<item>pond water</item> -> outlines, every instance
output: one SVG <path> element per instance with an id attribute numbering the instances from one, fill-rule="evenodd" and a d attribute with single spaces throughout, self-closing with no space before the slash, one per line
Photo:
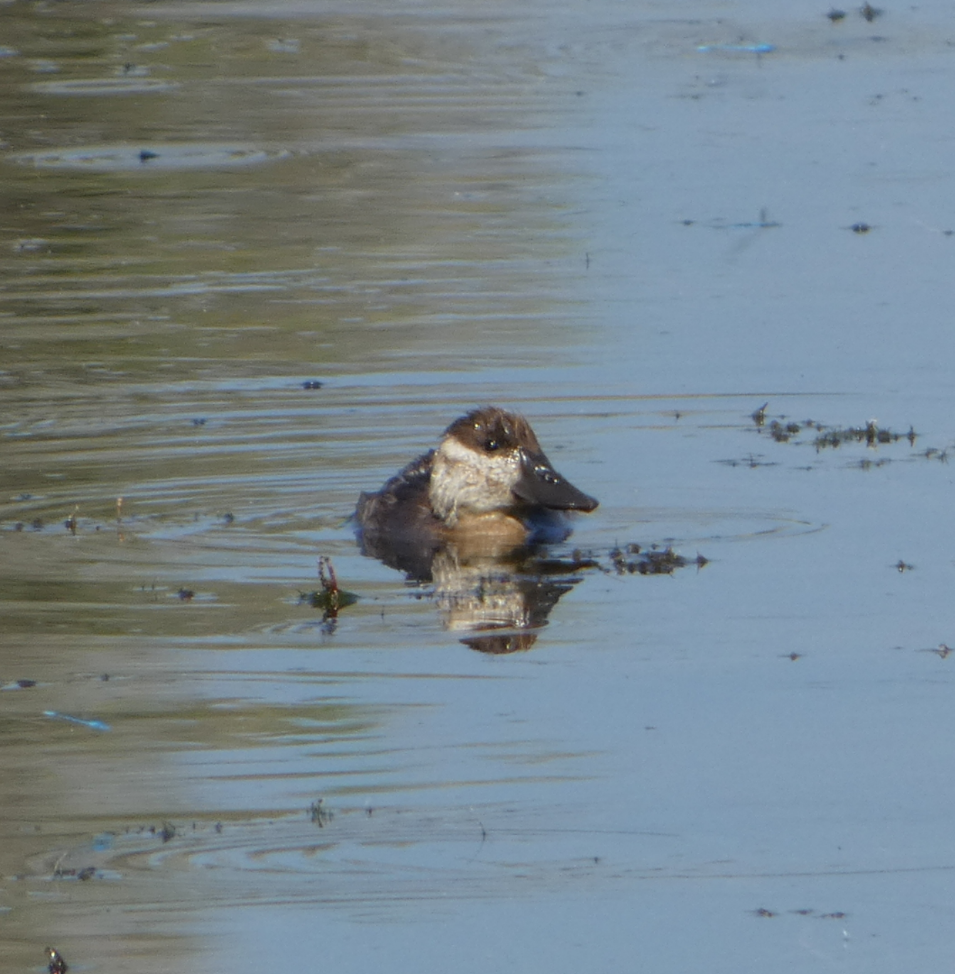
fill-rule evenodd
<path id="1" fill-rule="evenodd" d="M 955 792 L 950 546 L 955 338 L 949 321 L 955 244 L 950 79 L 955 53 L 955 12 L 940 2 L 875 11 L 745 2 L 515 4 L 270 2 L 94 3 L 6 3 L 0 18 L 0 973 L 44 969 L 49 944 L 79 971 L 446 970 L 864 971 L 937 970 L 951 962 L 955 848 L 946 835 Z M 454 616 L 440 582 L 414 580 L 359 552 L 350 518 L 360 491 L 376 489 L 467 409 L 487 402 L 525 413 L 556 468 L 602 504 L 546 555 L 555 579 L 493 577 L 512 613 L 503 641 L 482 641 Z M 357 600 L 330 612 L 320 571 Z M 672 572 L 646 572 L 647 562 L 673 551 Z"/>

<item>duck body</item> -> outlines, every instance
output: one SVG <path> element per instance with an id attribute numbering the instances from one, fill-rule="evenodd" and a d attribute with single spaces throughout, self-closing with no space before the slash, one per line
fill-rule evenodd
<path id="1" fill-rule="evenodd" d="M 570 532 L 566 512 L 595 510 L 599 502 L 583 493 L 558 474 L 544 454 L 529 423 L 524 418 L 495 407 L 483 407 L 467 414 L 448 426 L 438 447 L 412 461 L 375 493 L 361 494 L 355 515 L 364 550 L 397 568 L 406 558 L 386 557 L 389 549 L 404 553 L 415 551 L 429 562 L 435 551 L 450 542 L 494 554 L 536 542 L 563 540 Z"/>

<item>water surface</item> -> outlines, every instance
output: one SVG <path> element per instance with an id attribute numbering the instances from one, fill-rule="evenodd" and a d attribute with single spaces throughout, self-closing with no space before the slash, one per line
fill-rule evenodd
<path id="1" fill-rule="evenodd" d="M 948 312 L 953 240 L 948 85 L 955 22 L 944 4 L 829 22 L 822 8 L 767 11 L 762 4 L 441 6 L 249 3 L 10 5 L 1 12 L 0 505 L 0 972 L 39 968 L 50 943 L 78 970 L 447 969 L 731 971 L 940 969 L 947 961 L 955 852 L 945 837 L 952 790 L 949 595 L 955 572 L 947 537 L 953 434 Z M 439 596 L 359 552 L 348 519 L 360 491 L 375 489 L 464 410 L 488 401 L 524 411 L 558 470 L 602 502 L 553 557 L 589 556 L 524 652 L 478 653 L 445 627 Z M 691 564 L 665 577 L 615 571 L 614 549 L 671 546 Z M 320 557 L 358 600 L 333 619 L 301 597 L 317 590 Z M 821 446 L 818 435 L 875 421 L 900 439 Z"/>

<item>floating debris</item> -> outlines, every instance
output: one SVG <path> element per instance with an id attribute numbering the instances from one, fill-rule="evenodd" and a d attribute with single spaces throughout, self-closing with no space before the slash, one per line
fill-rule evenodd
<path id="1" fill-rule="evenodd" d="M 911 564 L 903 562 L 905 561 L 901 559 L 893 566 L 900 573 L 913 570 L 915 566 Z"/>
<path id="2" fill-rule="evenodd" d="M 99 731 L 108 731 L 112 729 L 109 724 L 99 720 L 79 718 L 75 716 L 54 711 L 43 711 L 43 715 L 51 719 L 60 720 L 82 726 Z"/>
<path id="3" fill-rule="evenodd" d="M 838 23 L 845 19 L 847 13 L 843 10 L 837 9 L 831 9 L 826 15 L 829 20 L 833 23 Z"/>
<path id="4" fill-rule="evenodd" d="M 358 601 L 358 596 L 339 588 L 335 572 L 331 560 L 325 556 L 321 556 L 318 561 L 318 571 L 321 590 L 308 593 L 300 593 L 299 604 L 308 604 L 315 608 L 323 610 L 323 623 L 336 620 L 339 611 L 353 604 Z"/>
<path id="5" fill-rule="evenodd" d="M 774 461 L 768 461 L 764 459 L 762 455 L 754 455 L 750 454 L 740 459 L 722 459 L 715 462 L 717 462 L 731 467 L 746 466 L 752 469 L 759 467 L 777 466 L 778 464 Z"/>
<path id="6" fill-rule="evenodd" d="M 17 153 L 7 158 L 15 163 L 32 168 L 101 172 L 159 172 L 192 170 L 218 171 L 266 164 L 291 157 L 291 151 L 284 149 L 275 150 L 243 145 L 198 142 L 192 143 L 177 142 L 152 149 L 124 144 L 80 146 L 36 152 Z M 177 89 L 177 84 L 157 79 L 124 76 L 115 78 L 40 82 L 29 85 L 31 91 L 62 95 L 140 94 L 150 92 L 167 92 Z"/>
<path id="7" fill-rule="evenodd" d="M 869 232 L 873 229 L 872 226 L 864 222 L 857 222 L 848 227 L 848 229 L 857 234 L 865 234 Z"/>
<path id="8" fill-rule="evenodd" d="M 778 228 L 782 226 L 780 222 L 768 219 L 768 212 L 764 207 L 760 212 L 758 221 L 746 221 L 729 224 L 729 229 L 759 229 Z"/>
<path id="9" fill-rule="evenodd" d="M 791 437 L 801 432 L 802 428 L 801 424 L 791 422 L 784 425 L 777 420 L 773 420 L 770 424 L 768 430 L 772 438 L 777 442 L 788 442 Z"/>
<path id="10" fill-rule="evenodd" d="M 777 913 L 762 907 L 752 911 L 755 916 L 763 918 L 772 918 L 777 916 Z"/>
<path id="11" fill-rule="evenodd" d="M 68 965 L 60 953 L 55 949 L 51 947 L 46 947 L 45 952 L 48 958 L 48 971 L 52 974 L 65 974 L 69 969 Z"/>
<path id="12" fill-rule="evenodd" d="M 92 866 L 88 866 L 80 868 L 71 868 L 63 869 L 58 864 L 54 867 L 52 875 L 55 880 L 70 879 L 75 879 L 85 882 L 95 877 L 97 873 L 97 869 Z"/>
<path id="13" fill-rule="evenodd" d="M 870 3 L 866 2 L 859 10 L 860 15 L 868 22 L 872 22 L 884 12 L 882 9 L 873 7 Z"/>
<path id="14" fill-rule="evenodd" d="M 879 426 L 876 420 L 869 420 L 864 426 L 852 427 L 830 427 L 822 423 L 809 419 L 800 422 L 786 421 L 784 417 L 774 419 L 766 426 L 766 410 L 768 403 L 751 415 L 758 429 L 762 432 L 764 428 L 775 442 L 788 442 L 803 431 L 811 430 L 816 432 L 813 443 L 817 450 L 826 447 L 837 447 L 850 442 L 865 443 L 869 447 L 896 442 L 905 438 L 912 447 L 919 436 L 911 425 L 907 433 L 899 433 Z"/>
<path id="15" fill-rule="evenodd" d="M 782 226 L 780 222 L 769 219 L 767 207 L 760 208 L 758 219 L 753 221 L 729 222 L 722 218 L 713 219 L 705 222 L 687 218 L 680 222 L 685 226 L 694 226 L 698 224 L 717 230 L 742 229 L 761 229 L 778 228 Z"/>
<path id="16" fill-rule="evenodd" d="M 628 574 L 653 575 L 671 575 L 678 569 L 694 563 L 699 569 L 710 563 L 708 559 L 699 554 L 693 559 L 688 559 L 678 554 L 669 546 L 661 550 L 655 545 L 644 551 L 639 544 L 630 543 L 623 550 L 618 546 L 610 551 L 609 556 L 614 572 L 619 575 Z M 626 555 L 637 555 L 635 559 L 628 559 Z"/>
<path id="17" fill-rule="evenodd" d="M 323 828 L 333 818 L 333 814 L 324 807 L 324 799 L 320 798 L 310 804 L 308 810 L 311 822 L 317 824 L 319 828 Z"/>
<path id="18" fill-rule="evenodd" d="M 306 390 L 315 390 L 323 388 L 323 382 L 316 380 L 307 380 L 302 383 L 302 388 Z"/>
<path id="19" fill-rule="evenodd" d="M 904 438 L 913 444 L 917 434 L 912 427 L 907 434 L 895 433 L 888 429 L 879 427 L 876 420 L 871 420 L 863 427 L 833 428 L 819 434 L 815 439 L 814 444 L 817 450 L 828 447 L 838 447 L 848 442 L 864 442 L 868 447 L 873 447 L 879 444 L 888 444 Z"/>
<path id="20" fill-rule="evenodd" d="M 904 440 L 913 448 L 920 436 L 911 425 L 906 432 L 897 432 L 885 427 L 880 427 L 877 420 L 869 420 L 865 425 L 846 427 L 832 427 L 809 418 L 796 423 L 783 415 L 769 421 L 766 413 L 768 403 L 750 414 L 758 433 L 766 433 L 777 443 L 793 442 L 801 446 L 811 442 L 817 452 L 827 448 L 837 448 L 846 444 L 859 443 L 874 448 Z M 866 457 L 853 461 L 853 465 L 865 470 L 885 465 L 893 461 L 884 457 L 876 459 Z M 941 462 L 947 462 L 947 452 L 932 448 L 917 454 L 928 459 L 937 459 Z M 718 462 L 736 466 L 748 460 L 722 460 Z M 763 465 L 761 456 L 751 460 L 750 467 Z"/>
<path id="21" fill-rule="evenodd" d="M 755 44 L 727 44 L 701 45 L 697 47 L 697 51 L 702 53 L 717 52 L 744 53 L 751 53 L 759 55 L 770 53 L 776 50 L 776 45 L 763 43 Z"/>

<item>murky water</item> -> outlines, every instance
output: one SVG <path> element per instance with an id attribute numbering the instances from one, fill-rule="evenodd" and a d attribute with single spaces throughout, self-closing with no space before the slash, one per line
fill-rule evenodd
<path id="1" fill-rule="evenodd" d="M 765 971 L 943 969 L 949 958 L 955 851 L 946 837 L 953 790 L 950 516 L 952 425 L 950 284 L 955 245 L 948 96 L 955 17 L 940 3 L 830 21 L 824 9 L 700 3 L 467 6 L 261 4 L 6 4 L 0 15 L 0 973 L 43 968 L 49 943 L 78 971 L 242 971 L 289 969 Z M 359 552 L 348 517 L 360 491 L 375 489 L 467 408 L 489 401 L 524 411 L 558 470 L 602 502 L 549 557 L 571 568 L 547 589 L 495 575 L 494 598 L 529 611 L 507 654 L 469 640 L 441 583 L 417 583 Z M 319 558 L 357 600 L 334 614 L 320 603 Z M 640 574 L 637 561 L 670 548 L 687 563 L 672 574 Z"/>

